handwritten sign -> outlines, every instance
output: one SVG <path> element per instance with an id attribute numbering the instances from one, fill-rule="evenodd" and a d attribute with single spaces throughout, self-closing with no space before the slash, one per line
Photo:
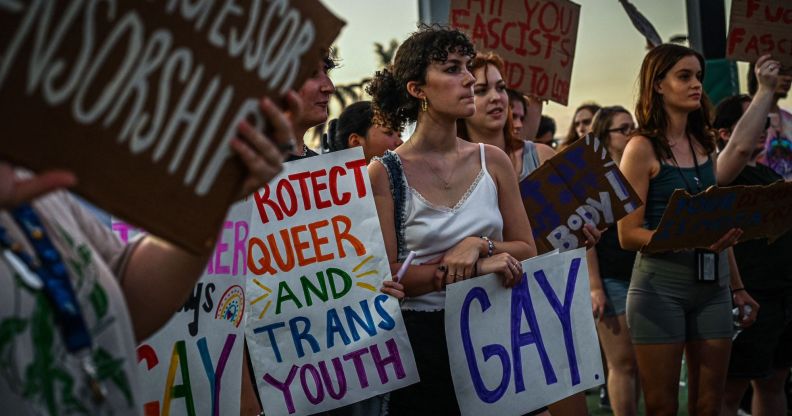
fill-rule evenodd
<path id="1" fill-rule="evenodd" d="M 504 79 L 508 87 L 532 95 L 566 105 L 568 101 L 580 11 L 579 5 L 567 0 L 451 0 L 449 21 L 451 26 L 467 33 L 479 51 L 495 51 L 506 61 Z"/>
<path id="2" fill-rule="evenodd" d="M 147 382 L 142 384 L 140 401 L 143 407 L 140 412 L 146 416 L 157 416 L 166 414 L 191 416 L 200 415 L 215 416 L 240 413 L 245 296 L 244 287 L 246 241 L 252 204 L 248 201 L 234 205 L 225 221 L 214 252 L 209 261 L 204 274 L 194 288 L 184 305 L 162 329 L 139 345 L 137 350 L 139 372 Z M 113 228 L 123 241 L 133 237 L 140 231 L 124 222 L 113 221 Z"/>
<path id="3" fill-rule="evenodd" d="M 585 248 L 575 250 L 542 256 L 522 262 L 524 274 L 520 284 L 512 289 L 505 288 L 499 275 L 490 275 L 449 285 L 447 289 L 445 324 L 453 382 L 462 415 L 520 415 L 605 382 L 598 341 L 591 310 Z"/>
<path id="4" fill-rule="evenodd" d="M 412 384 L 419 379 L 397 300 L 378 291 L 383 280 L 392 278 L 361 148 L 356 148 L 286 164 L 282 174 L 254 195 L 254 210 L 248 249 L 249 276 L 247 282 L 248 298 L 246 336 L 259 392 L 266 415 L 308 414 L 332 409 Z"/>
<path id="5" fill-rule="evenodd" d="M 742 241 L 766 237 L 772 242 L 792 228 L 792 183 L 778 182 L 767 186 L 756 186 L 712 187 L 702 193 L 692 196 L 683 190 L 677 190 L 673 193 L 650 243 L 641 250 L 650 253 L 679 249 L 706 247 L 716 242 L 731 228 L 741 228 L 744 232 L 741 238 Z"/>
<path id="6" fill-rule="evenodd" d="M 770 54 L 786 66 L 792 66 L 792 11 L 792 4 L 787 0 L 732 0 L 730 18 L 729 33 L 727 37 L 727 58 L 755 62 L 761 55 Z"/>
<path id="7" fill-rule="evenodd" d="M 76 191 L 102 208 L 196 253 L 209 253 L 214 246 L 217 231 L 235 195 L 239 193 L 245 169 L 228 146 L 241 119 L 254 116 L 262 129 L 257 101 L 264 95 L 276 97 L 301 84 L 317 67 L 321 49 L 329 47 L 343 24 L 315 0 L 254 2 L 169 0 L 159 2 L 55 0 L 0 1 L 0 108 L 4 122 L 0 124 L 0 157 L 36 171 L 60 167 L 74 171 L 80 179 Z"/>
<path id="8" fill-rule="evenodd" d="M 609 156 L 607 150 L 599 140 L 589 135 L 570 146 L 543 164 L 520 183 L 520 188 L 525 208 L 531 223 L 532 229 L 539 253 L 544 253 L 554 249 L 569 250 L 581 246 L 585 240 L 582 230 L 584 224 L 589 223 L 601 229 L 614 224 L 621 218 L 641 206 L 642 202 Z"/>

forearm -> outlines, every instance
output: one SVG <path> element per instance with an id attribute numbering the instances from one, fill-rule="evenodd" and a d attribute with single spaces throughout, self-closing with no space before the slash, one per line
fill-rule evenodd
<path id="1" fill-rule="evenodd" d="M 654 231 L 646 229 L 642 227 L 636 227 L 628 229 L 622 229 L 624 228 L 620 223 L 619 236 L 620 246 L 625 250 L 634 251 L 639 251 L 651 241 Z"/>
<path id="2" fill-rule="evenodd" d="M 589 277 L 590 291 L 603 290 L 603 285 L 599 271 L 599 266 L 598 259 L 595 246 L 586 251 Z"/>
<path id="3" fill-rule="evenodd" d="M 408 268 L 401 281 L 404 288 L 406 297 L 415 297 L 436 291 L 435 274 L 439 265 L 413 265 Z M 401 267 L 402 263 L 391 263 L 391 269 L 394 276 L 397 270 Z"/>
<path id="4" fill-rule="evenodd" d="M 536 256 L 537 252 L 535 245 L 531 245 L 523 241 L 504 241 L 500 242 L 494 242 L 495 246 L 495 251 L 491 254 L 507 253 L 516 259 L 522 261 L 530 258 Z M 487 257 L 488 251 L 485 251 L 481 257 Z"/>
<path id="5" fill-rule="evenodd" d="M 757 146 L 756 140 L 762 133 L 766 118 L 773 101 L 773 92 L 761 87 L 749 106 L 736 124 L 726 146 L 718 157 L 717 182 L 721 186 L 730 184 L 739 174 L 752 157 Z"/>
<path id="6" fill-rule="evenodd" d="M 146 236 L 133 251 L 121 278 L 121 284 L 132 319 L 135 335 L 138 341 L 145 339 L 162 327 L 185 302 L 204 270 L 207 263 L 208 255 L 196 256 L 153 236 Z"/>

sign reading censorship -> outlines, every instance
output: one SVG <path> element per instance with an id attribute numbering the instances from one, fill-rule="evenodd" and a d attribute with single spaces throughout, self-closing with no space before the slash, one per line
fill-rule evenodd
<path id="1" fill-rule="evenodd" d="M 672 250 L 702 247 L 707 247 L 714 243 L 733 227 L 743 229 L 742 241 L 766 237 L 771 242 L 792 228 L 792 183 L 779 182 L 770 185 L 757 186 L 712 187 L 702 193 L 692 196 L 684 190 L 676 190 L 672 195 L 659 224 L 649 244 L 641 250 L 650 253 Z"/>
<path id="2" fill-rule="evenodd" d="M 543 164 L 520 183 L 520 189 L 526 211 L 530 221 L 539 254 L 556 249 L 565 251 L 584 245 L 583 225 L 589 223 L 600 229 L 613 225 L 620 219 L 642 205 L 640 199 L 608 155 L 607 148 L 597 139 L 588 134 Z"/>
<path id="3" fill-rule="evenodd" d="M 504 288 L 501 276 L 490 275 L 448 285 L 445 309 L 445 325 L 453 382 L 462 415 L 493 415 L 518 416 L 579 392 L 603 383 L 604 379 L 598 340 L 592 316 L 585 248 L 560 253 L 550 253 L 523 262 L 523 279 L 512 289 Z"/>
<path id="4" fill-rule="evenodd" d="M 505 74 L 502 74 L 508 88 L 566 105 L 568 100 L 580 12 L 580 6 L 567 0 L 451 0 L 449 21 L 451 26 L 467 33 L 479 51 L 494 51 L 505 60 Z"/>
<path id="5" fill-rule="evenodd" d="M 761 56 L 765 54 L 772 54 L 773 59 L 780 61 L 786 66 L 792 67 L 792 3 L 788 0 L 732 0 L 730 19 L 729 32 L 727 39 L 727 57 L 731 59 L 754 62 Z"/>
<path id="6" fill-rule="evenodd" d="M 285 164 L 284 172 L 255 194 L 248 248 L 247 313 L 246 336 L 257 385 L 266 415 L 310 414 L 354 403 L 417 382 L 417 371 L 397 300 L 380 292 L 382 281 L 392 277 L 381 233 L 362 150 L 355 148 Z"/>
<path id="7" fill-rule="evenodd" d="M 242 118 L 254 117 L 258 128 L 263 128 L 257 102 L 263 96 L 279 97 L 290 89 L 297 89 L 316 68 L 322 53 L 336 37 L 343 24 L 315 0 L 294 1 L 284 0 L 242 2 L 167 0 L 153 2 L 69 0 L 0 1 L 0 113 L 0 158 L 37 171 L 54 168 L 73 170 L 81 180 L 75 190 L 105 209 L 191 251 L 205 253 L 211 251 L 228 206 L 240 190 L 245 169 L 228 147 Z"/>

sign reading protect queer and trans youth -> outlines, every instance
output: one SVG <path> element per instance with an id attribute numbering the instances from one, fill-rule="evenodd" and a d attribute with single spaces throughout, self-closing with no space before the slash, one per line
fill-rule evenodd
<path id="1" fill-rule="evenodd" d="M 139 401 L 143 406 L 139 413 L 148 416 L 170 415 L 179 416 L 214 416 L 239 414 L 241 391 L 245 301 L 244 286 L 246 241 L 252 204 L 248 200 L 234 205 L 224 223 L 214 252 L 209 259 L 205 272 L 182 307 L 162 329 L 139 345 L 137 351 L 139 372 L 145 381 L 141 386 Z M 113 228 L 122 239 L 130 238 L 135 231 L 126 224 L 114 221 Z"/>
<path id="2" fill-rule="evenodd" d="M 727 39 L 727 58 L 755 62 L 761 55 L 770 54 L 786 66 L 792 66 L 792 3 L 788 0 L 732 0 L 729 33 Z"/>
<path id="3" fill-rule="evenodd" d="M 763 186 L 742 186 L 711 188 L 693 197 L 683 190 L 678 190 L 673 193 L 659 224 L 649 244 L 641 250 L 650 253 L 679 249 L 706 247 L 714 243 L 732 228 L 740 228 L 744 231 L 741 241 L 766 237 L 772 242 L 792 228 L 792 183 L 780 181 L 774 184 Z"/>
<path id="4" fill-rule="evenodd" d="M 255 194 L 248 249 L 247 310 L 246 336 L 258 389 L 266 415 L 310 414 L 346 405 L 417 382 L 417 371 L 397 300 L 379 291 L 383 280 L 392 278 L 362 151 L 356 148 L 285 164 L 284 172 Z"/>
<path id="5" fill-rule="evenodd" d="M 228 146 L 241 119 L 253 117 L 262 129 L 257 100 L 264 96 L 278 97 L 299 86 L 316 68 L 322 52 L 335 38 L 343 24 L 316 0 L 198 1 L 176 0 L 150 1 L 16 0 L 0 2 L 0 114 L 0 157 L 36 171 L 61 167 L 75 172 L 81 180 L 75 190 L 99 206 L 193 252 L 209 253 L 215 245 L 216 234 L 229 206 L 240 190 L 245 169 Z"/>
<path id="6" fill-rule="evenodd" d="M 449 21 L 451 26 L 467 33 L 479 51 L 495 51 L 506 61 L 504 79 L 508 87 L 532 95 L 566 105 L 568 100 L 580 12 L 580 6 L 568 0 L 451 0 Z"/>
<path id="7" fill-rule="evenodd" d="M 505 288 L 500 277 L 495 274 L 448 285 L 445 309 L 445 326 L 455 392 L 463 415 L 520 415 L 605 382 L 600 353 L 591 309 L 585 248 L 560 253 L 551 253 L 523 262 L 523 279 L 519 285 L 511 289 Z"/>
<path id="8" fill-rule="evenodd" d="M 607 150 L 598 139 L 589 135 L 578 141 L 543 164 L 520 183 L 520 188 L 525 208 L 528 214 L 539 253 L 544 253 L 556 249 L 563 251 L 576 248 L 584 244 L 585 238 L 582 231 L 584 223 L 591 223 L 600 229 L 613 225 L 620 219 L 642 205 L 641 201 L 609 156 Z"/>

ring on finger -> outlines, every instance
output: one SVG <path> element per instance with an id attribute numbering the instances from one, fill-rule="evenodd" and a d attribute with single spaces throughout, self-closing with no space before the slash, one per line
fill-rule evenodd
<path id="1" fill-rule="evenodd" d="M 296 145 L 296 141 L 294 138 L 290 138 L 284 143 L 280 143 L 278 144 L 278 148 L 281 152 L 285 153 L 289 153 L 293 151 Z"/>

